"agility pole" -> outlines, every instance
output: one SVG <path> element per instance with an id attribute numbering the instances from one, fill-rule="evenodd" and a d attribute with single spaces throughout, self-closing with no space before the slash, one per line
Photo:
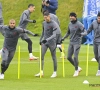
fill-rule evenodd
<path id="1" fill-rule="evenodd" d="M 42 77 L 41 70 L 41 44 L 40 47 L 40 79 Z"/>
<path id="2" fill-rule="evenodd" d="M 86 76 L 88 76 L 88 64 L 89 52 L 89 43 L 87 46 L 87 55 L 86 66 Z"/>
<path id="3" fill-rule="evenodd" d="M 20 45 L 18 48 L 18 79 L 20 79 Z"/>
<path id="4" fill-rule="evenodd" d="M 60 45 L 62 46 L 62 57 L 63 69 L 63 77 L 65 77 L 65 71 L 64 60 L 65 57 L 64 52 L 64 44 Z"/>

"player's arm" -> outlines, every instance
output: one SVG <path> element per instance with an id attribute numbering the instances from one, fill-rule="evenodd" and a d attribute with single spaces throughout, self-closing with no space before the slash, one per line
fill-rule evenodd
<path id="1" fill-rule="evenodd" d="M 26 33 L 33 36 L 35 36 L 37 35 L 28 30 L 24 29 L 24 33 Z"/>
<path id="2" fill-rule="evenodd" d="M 4 25 L 0 25 L 0 32 L 4 27 Z"/>
<path id="3" fill-rule="evenodd" d="M 57 28 L 55 26 L 53 29 L 53 33 L 50 37 L 46 39 L 48 41 L 56 37 Z"/>
<path id="4" fill-rule="evenodd" d="M 28 30 L 20 28 L 18 28 L 18 33 L 26 33 L 33 36 L 35 36 L 37 35 Z"/>
<path id="5" fill-rule="evenodd" d="M 79 28 L 81 31 L 80 35 L 83 36 L 87 35 L 87 32 L 82 23 L 80 23 L 79 26 Z"/>
<path id="6" fill-rule="evenodd" d="M 32 20 L 28 19 L 28 16 L 25 12 L 23 15 L 23 20 L 27 22 L 34 23 L 36 23 L 36 20 Z"/>
<path id="7" fill-rule="evenodd" d="M 70 34 L 70 30 L 68 26 L 68 31 L 67 32 L 62 39 L 63 42 L 64 40 L 64 39 L 68 37 Z"/>
<path id="8" fill-rule="evenodd" d="M 44 25 L 43 28 L 42 34 L 40 38 L 40 41 L 41 43 L 44 36 Z"/>
<path id="9" fill-rule="evenodd" d="M 92 23 L 87 31 L 87 35 L 88 34 L 93 30 L 93 23 Z"/>
<path id="10" fill-rule="evenodd" d="M 42 35 L 41 35 L 39 44 L 41 45 L 42 44 L 42 40 L 44 36 L 44 29 L 42 32 Z M 47 41 L 46 40 L 46 42 L 47 42 Z"/>
<path id="11" fill-rule="evenodd" d="M 3 35 L 4 35 L 5 29 L 6 26 L 2 25 L 0 25 L 0 31 L 2 34 Z"/>
<path id="12" fill-rule="evenodd" d="M 93 23 L 92 23 L 87 31 L 84 29 L 83 28 L 84 32 L 81 33 L 81 36 L 85 36 L 89 34 L 93 29 Z"/>

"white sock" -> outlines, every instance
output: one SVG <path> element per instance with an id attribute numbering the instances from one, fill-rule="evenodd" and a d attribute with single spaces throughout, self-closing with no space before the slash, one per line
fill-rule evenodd
<path id="1" fill-rule="evenodd" d="M 82 68 L 78 66 L 78 69 L 80 69 Z"/>
<path id="2" fill-rule="evenodd" d="M 41 74 L 43 74 L 43 70 L 41 70 Z"/>
<path id="3" fill-rule="evenodd" d="M 57 48 L 61 48 L 61 45 L 59 44 L 58 43 Z"/>
<path id="4" fill-rule="evenodd" d="M 30 58 L 32 56 L 34 55 L 31 53 L 29 53 Z"/>
<path id="5" fill-rule="evenodd" d="M 0 53 L 2 53 L 2 49 L 1 48 Z"/>
<path id="6" fill-rule="evenodd" d="M 55 74 L 56 74 L 56 71 L 52 72 Z"/>

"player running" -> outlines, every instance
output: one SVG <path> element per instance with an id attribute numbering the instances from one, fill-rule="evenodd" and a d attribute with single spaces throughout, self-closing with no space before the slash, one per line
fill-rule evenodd
<path id="1" fill-rule="evenodd" d="M 8 68 L 10 63 L 14 56 L 16 49 L 17 43 L 19 38 L 19 34 L 23 33 L 27 33 L 32 35 L 32 36 L 36 35 L 31 32 L 25 29 L 19 28 L 20 27 L 15 27 L 16 23 L 14 19 L 11 19 L 9 22 L 9 26 L 1 25 L 0 26 L 0 31 L 4 30 L 5 31 L 4 36 L 5 37 L 2 51 L 2 57 L 1 68 L 0 79 L 4 79 L 4 74 L 7 69 Z"/>
<path id="2" fill-rule="evenodd" d="M 69 14 L 70 22 L 68 26 L 68 30 L 64 37 L 63 37 L 61 41 L 65 41 L 63 40 L 69 36 L 70 36 L 70 42 L 68 50 L 68 54 L 67 58 L 70 62 L 75 68 L 75 71 L 73 77 L 75 77 L 79 75 L 79 73 L 82 69 L 79 67 L 78 66 L 79 64 L 78 59 L 78 55 L 80 50 L 81 44 L 81 40 L 82 38 L 80 34 L 85 31 L 84 28 L 83 24 L 77 20 L 77 16 L 76 13 L 72 12 Z M 74 53 L 74 58 L 72 58 L 72 57 Z"/>
<path id="3" fill-rule="evenodd" d="M 52 56 L 53 62 L 54 71 L 52 75 L 51 74 L 51 78 L 55 78 L 57 75 L 57 66 L 56 51 L 56 39 L 57 31 L 61 31 L 57 29 L 60 29 L 59 26 L 55 21 L 51 20 L 49 13 L 44 13 L 44 19 L 45 21 L 43 23 L 43 28 L 42 35 L 40 39 L 40 45 L 42 46 L 42 50 L 41 54 L 42 54 L 41 58 L 42 62 L 41 64 L 43 64 L 41 66 L 42 70 L 41 74 L 43 75 L 44 61 L 44 56 L 48 48 L 49 48 Z M 35 76 L 39 77 L 37 76 L 40 76 L 40 73 L 37 74 Z"/>
<path id="4" fill-rule="evenodd" d="M 61 53 L 61 56 L 62 54 L 61 41 L 61 30 L 59 28 L 57 31 L 56 40 L 57 49 L 58 47 Z M 48 10 L 44 10 L 46 11 L 43 11 L 43 15 L 44 14 L 48 13 L 50 17 L 50 19 L 56 22 L 59 26 L 60 28 L 60 22 L 57 16 L 53 14 L 48 12 Z M 62 58 L 62 56 L 60 57 Z"/>
<path id="5" fill-rule="evenodd" d="M 28 9 L 23 12 L 20 18 L 19 27 L 25 29 L 26 29 L 26 27 L 29 21 L 31 23 L 37 23 L 35 22 L 37 21 L 28 19 L 30 18 L 30 14 L 35 11 L 35 6 L 33 4 L 29 4 L 28 7 Z M 24 33 L 20 35 L 22 40 L 25 40 L 28 44 L 29 58 L 31 60 L 37 60 L 39 58 L 34 56 L 33 57 L 32 50 L 32 41 L 31 40 L 26 33 Z M 37 34 L 34 35 L 37 36 Z"/>

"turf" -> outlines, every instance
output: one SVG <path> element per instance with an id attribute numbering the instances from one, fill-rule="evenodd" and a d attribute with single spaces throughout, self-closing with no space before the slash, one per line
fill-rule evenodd
<path id="1" fill-rule="evenodd" d="M 58 68 L 57 74 L 58 74 L 57 78 L 50 78 L 51 75 L 53 71 L 53 66 L 51 56 L 49 50 L 47 52 L 45 56 L 44 76 L 44 77 L 40 79 L 40 78 L 35 77 L 34 75 L 39 72 L 39 60 L 33 61 L 29 61 L 28 55 L 27 46 L 26 42 L 25 42 L 20 39 L 19 40 L 18 46 L 22 47 L 21 48 L 21 66 L 20 71 L 21 69 L 20 78 L 18 81 L 18 47 L 17 47 L 15 55 L 8 69 L 5 74 L 5 80 L 0 80 L 0 90 L 86 90 L 92 90 L 97 89 L 95 90 L 100 90 L 100 87 L 92 87 L 88 85 L 83 84 L 84 79 L 85 80 L 88 80 L 90 84 L 100 84 L 100 77 L 96 77 L 95 75 L 97 70 L 97 63 L 95 62 L 91 62 L 91 60 L 94 56 L 93 55 L 93 46 L 90 46 L 89 49 L 89 73 L 87 77 L 86 74 L 86 52 L 87 46 L 82 44 L 79 56 L 79 66 L 81 66 L 83 70 L 81 71 L 79 76 L 75 78 L 73 77 L 72 76 L 74 72 L 74 68 L 66 59 L 65 62 L 65 77 L 63 77 L 62 66 L 62 59 L 58 58 L 60 57 L 60 53 L 58 49 L 57 50 Z M 39 56 L 39 37 L 31 37 L 31 38 L 33 42 L 33 52 L 35 56 Z M 68 42 L 69 42 L 66 38 L 66 41 L 64 43 L 65 48 L 65 52 L 67 55 Z M 3 38 L 0 34 L 1 39 L 0 40 L 0 48 L 2 48 Z M 1 58 L 0 61 L 1 63 Z"/>

